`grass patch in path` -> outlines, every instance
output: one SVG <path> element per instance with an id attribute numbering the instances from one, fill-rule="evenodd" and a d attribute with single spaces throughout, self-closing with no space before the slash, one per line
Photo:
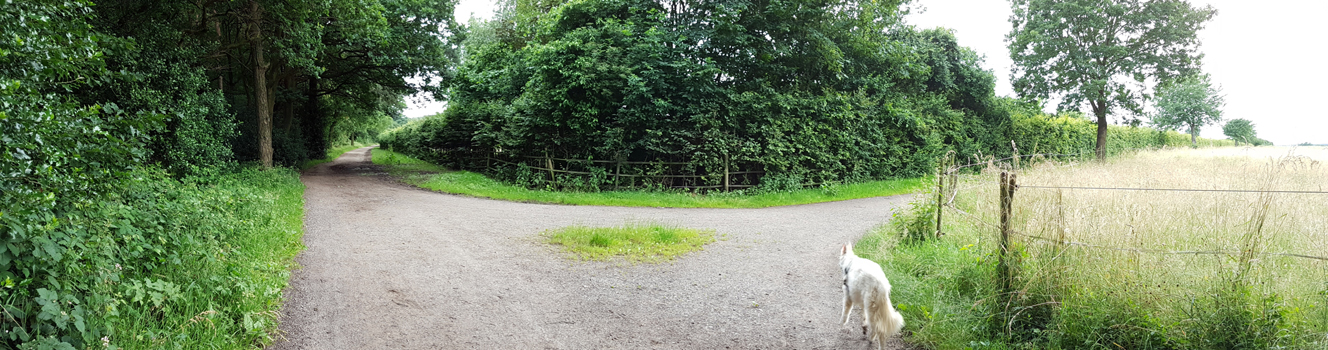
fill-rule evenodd
<path id="1" fill-rule="evenodd" d="M 355 143 L 329 148 L 327 152 L 326 157 L 322 159 L 308 160 L 301 164 L 300 169 L 302 171 L 324 163 L 330 162 L 338 158 L 345 153 L 362 147 L 369 146 L 369 144 Z"/>
<path id="2" fill-rule="evenodd" d="M 542 233 L 549 243 L 563 246 L 565 250 L 584 260 L 606 261 L 615 256 L 621 256 L 628 260 L 636 262 L 659 262 L 673 259 L 686 253 L 702 249 L 704 245 L 714 241 L 714 230 L 703 230 L 684 228 L 656 223 L 644 223 L 630 222 L 622 226 L 608 227 L 593 227 L 578 225 L 549 230 Z"/>
<path id="3" fill-rule="evenodd" d="M 825 202 L 903 194 L 916 191 L 927 185 L 922 178 L 875 181 L 785 192 L 748 194 L 738 192 L 706 194 L 697 194 L 689 192 L 641 191 L 568 192 L 535 190 L 496 181 L 481 174 L 465 171 L 450 171 L 417 159 L 386 150 L 373 149 L 373 163 L 386 166 L 389 172 L 404 179 L 407 183 L 435 191 L 479 197 L 525 202 L 579 205 L 696 208 L 757 208 Z"/>

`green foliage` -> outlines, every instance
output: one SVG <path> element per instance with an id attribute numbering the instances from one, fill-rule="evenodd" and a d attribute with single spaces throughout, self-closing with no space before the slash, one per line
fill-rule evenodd
<path id="1" fill-rule="evenodd" d="M 1049 332 L 1047 342 L 1062 349 L 1180 349 L 1178 341 L 1169 336 L 1168 327 L 1151 315 L 1143 306 L 1134 304 L 1134 300 L 1121 297 L 1110 291 L 1100 292 L 1084 290 L 1065 293 L 1068 297 L 1065 303 L 1075 307 L 1056 308 L 1056 327 Z"/>
<path id="2" fill-rule="evenodd" d="M 961 238 L 949 234 L 945 239 L 933 240 L 918 244 L 903 244 L 906 238 L 891 224 L 879 226 L 862 237 L 853 247 L 858 255 L 880 263 L 892 286 L 892 302 L 905 319 L 907 339 L 910 343 L 936 349 L 1000 349 L 1000 342 L 990 340 L 995 338 L 988 324 L 995 318 L 990 311 L 995 307 L 994 296 L 995 257 L 984 248 L 983 241 L 966 236 Z"/>
<path id="3" fill-rule="evenodd" d="M 936 237 L 936 211 L 938 207 L 933 193 L 923 192 L 913 198 L 914 199 L 905 209 L 892 213 L 889 228 L 899 235 L 901 241 L 907 243 L 918 243 Z"/>
<path id="4" fill-rule="evenodd" d="M 176 182 L 150 173 L 145 180 L 128 188 L 120 195 L 110 197 L 95 217 L 93 233 L 112 239 L 111 254 L 89 261 L 90 265 L 112 273 L 109 300 L 104 316 L 112 331 L 110 343 L 127 348 L 166 348 L 211 346 L 225 348 L 244 348 L 271 342 L 277 325 L 276 316 L 295 256 L 303 247 L 299 240 L 303 219 L 303 187 L 294 171 L 283 169 L 264 171 L 248 168 L 236 172 Z"/>
<path id="5" fill-rule="evenodd" d="M 478 167 L 463 160 L 468 153 L 502 151 L 509 161 L 522 162 L 525 156 L 640 162 L 685 162 L 688 173 L 712 174 L 692 185 L 716 185 L 723 181 L 722 171 L 765 171 L 767 180 L 797 178 L 815 184 L 914 176 L 929 172 L 933 157 L 951 146 L 972 154 L 1003 143 L 988 135 L 1004 111 L 990 102 L 994 76 L 980 68 L 974 52 L 958 46 L 951 32 L 943 30 L 916 31 L 897 25 L 897 2 L 854 2 L 852 7 L 825 1 L 750 4 L 706 3 L 687 9 L 646 0 L 588 0 L 563 3 L 516 4 L 516 14 L 502 14 L 497 21 L 475 24 L 479 34 L 466 43 L 466 60 L 456 76 L 449 108 L 443 115 L 383 135 L 383 147 L 458 168 L 481 171 L 513 182 L 521 179 L 522 167 Z M 582 187 L 595 183 L 594 176 L 556 184 L 529 182 L 531 186 Z M 630 166 L 626 173 L 651 173 L 660 169 Z M 585 173 L 605 172 L 603 168 L 586 167 Z M 753 57 L 735 56 L 730 52 L 749 52 Z"/>
<path id="6" fill-rule="evenodd" d="M 1153 116 L 1152 123 L 1162 129 L 1173 130 L 1180 127 L 1186 127 L 1193 140 L 1197 139 L 1201 127 L 1221 121 L 1222 112 L 1220 108 L 1225 104 L 1223 96 L 1219 95 L 1220 90 L 1212 87 L 1207 75 L 1193 77 L 1188 77 L 1159 88 L 1156 100 L 1157 114 Z"/>
<path id="7" fill-rule="evenodd" d="M 90 10 L 85 2 L 32 1 L 0 3 L 0 62 L 0 70 L 7 72 L 0 80 L 0 145 L 0 223 L 0 302 L 4 302 L 0 320 L 3 343 L 51 346 L 90 343 L 111 331 L 101 316 L 109 297 L 105 270 L 89 268 L 85 259 L 106 254 L 105 245 L 108 237 L 96 237 L 87 232 L 82 218 L 98 206 L 98 199 L 116 191 L 123 182 L 133 180 L 136 169 L 148 158 L 147 133 L 159 128 L 160 115 L 128 114 L 113 104 L 83 105 L 61 95 L 71 90 L 112 79 L 104 64 L 98 36 L 89 25 Z"/>
<path id="8" fill-rule="evenodd" d="M 79 98 L 88 103 L 114 100 L 121 109 L 131 112 L 157 113 L 166 117 L 163 127 L 152 134 L 149 149 L 152 153 L 150 159 L 177 176 L 197 175 L 232 165 L 234 155 L 229 145 L 237 133 L 236 123 L 230 107 L 220 92 L 212 88 L 204 68 L 197 64 L 196 57 L 205 55 L 207 48 L 164 25 L 154 22 L 138 26 L 122 27 L 123 33 L 117 33 L 133 39 L 104 39 L 103 42 L 123 41 L 122 45 L 114 45 L 105 57 L 110 70 L 125 72 L 102 84 L 98 84 L 79 92 Z M 98 16 L 99 27 L 109 27 L 114 25 L 104 22 L 113 15 Z"/>
<path id="9" fill-rule="evenodd" d="M 362 143 L 369 144 L 375 143 L 377 136 L 395 124 L 393 119 L 380 111 L 366 111 L 360 115 L 368 117 L 353 118 L 349 116 L 336 116 L 329 131 L 329 140 L 333 146 L 338 146 Z"/>
<path id="10" fill-rule="evenodd" d="M 1201 336 L 1193 337 L 1189 344 L 1191 348 L 1224 350 L 1286 348 L 1289 340 L 1282 328 L 1287 326 L 1283 324 L 1285 309 L 1278 297 L 1274 295 L 1260 296 L 1252 291 L 1243 281 L 1228 280 L 1216 286 L 1210 295 L 1195 301 L 1187 313 L 1206 322 L 1190 325 L 1188 331 Z"/>
<path id="11" fill-rule="evenodd" d="M 223 147 L 232 125 L 219 94 L 206 88 L 206 80 L 198 68 L 178 61 L 198 48 L 186 45 L 169 52 L 141 49 L 136 45 L 157 46 L 177 38 L 168 32 L 134 41 L 98 33 L 90 3 L 79 1 L 28 1 L 0 3 L 0 69 L 7 73 L 0 80 L 0 141 L 0 258 L 0 342 L 6 348 L 153 348 L 190 346 L 245 347 L 263 340 L 275 329 L 275 312 L 291 259 L 299 247 L 301 185 L 292 171 L 228 173 L 229 152 Z"/>
<path id="12" fill-rule="evenodd" d="M 895 195 L 912 192 L 924 186 L 920 179 L 900 179 L 825 186 L 819 189 L 803 189 L 779 192 L 767 191 L 750 191 L 716 192 L 701 194 L 676 191 L 657 191 L 641 190 L 625 191 L 577 192 L 534 190 L 521 186 L 499 182 L 478 173 L 466 171 L 450 171 L 417 159 L 387 150 L 375 149 L 373 153 L 373 163 L 386 165 L 390 173 L 403 178 L 407 182 L 430 190 L 472 196 L 525 202 L 586 205 L 649 207 L 711 208 L 759 208 Z"/>
<path id="13" fill-rule="evenodd" d="M 366 144 L 353 143 L 328 149 L 325 158 L 305 161 L 300 165 L 299 170 L 302 171 L 324 163 L 332 162 L 345 153 L 362 147 L 370 146 Z"/>
<path id="14" fill-rule="evenodd" d="M 453 82 L 448 111 L 385 133 L 381 140 L 384 148 L 456 169 L 475 171 L 530 188 L 599 191 L 610 185 L 649 188 L 721 185 L 724 171 L 763 172 L 763 177 L 737 178 L 735 184 L 758 185 L 757 191 L 777 193 L 808 185 L 837 184 L 930 174 L 936 157 L 951 149 L 964 157 L 1011 153 L 1011 139 L 1025 152 L 1079 153 L 1092 148 L 1092 123 L 1043 115 L 1034 103 L 993 96 L 994 74 L 980 68 L 980 58 L 943 29 L 918 30 L 898 24 L 896 2 L 852 2 L 853 6 L 817 1 L 751 4 L 708 3 L 682 9 L 652 0 L 587 0 L 562 3 L 517 3 L 494 21 L 473 24 L 477 34 L 465 43 L 466 59 Z M 1144 128 L 1112 128 L 1110 152 L 1172 145 L 1172 135 Z M 587 161 L 564 167 L 585 174 L 541 176 L 532 168 L 546 166 L 545 157 Z M 617 173 L 637 175 L 694 174 L 702 178 L 607 182 L 605 177 Z M 686 164 L 666 167 L 659 162 Z"/>
<path id="15" fill-rule="evenodd" d="M 1223 131 L 1224 135 L 1228 136 L 1238 144 L 1242 142 L 1253 145 L 1258 139 L 1252 122 L 1246 119 L 1234 119 L 1227 122 L 1223 127 Z"/>
<path id="16" fill-rule="evenodd" d="M 1013 87 L 1024 98 L 1046 99 L 1054 95 L 1061 97 L 1060 110 L 1078 110 L 1087 104 L 1098 123 L 1098 137 L 1095 144 L 1099 159 L 1105 156 L 1107 115 L 1118 109 L 1140 114 L 1146 93 L 1138 88 L 1146 81 L 1170 81 L 1177 77 L 1192 74 L 1199 66 L 1197 30 L 1217 13 L 1212 7 L 1195 8 L 1185 1 L 1157 0 L 1014 0 L 1012 4 L 1014 13 L 1010 18 L 1013 28 L 1008 37 L 1010 54 L 1015 66 Z"/>

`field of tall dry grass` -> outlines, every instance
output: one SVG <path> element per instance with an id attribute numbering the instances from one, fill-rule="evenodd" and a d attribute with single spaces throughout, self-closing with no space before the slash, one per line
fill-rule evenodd
<path id="1" fill-rule="evenodd" d="M 1211 349 L 1267 348 L 1328 349 L 1328 259 L 1328 193 L 1293 193 L 1289 191 L 1328 192 L 1328 147 L 1226 148 L 1152 151 L 1106 161 L 1039 162 L 1016 171 L 1019 188 L 1014 194 L 1012 224 L 1014 253 L 1008 258 L 1018 262 L 1012 289 L 1004 290 L 995 279 L 999 216 L 997 167 L 964 176 L 943 199 L 953 205 L 944 210 L 943 238 L 923 240 L 904 238 L 903 229 L 926 227 L 925 220 L 933 220 L 934 194 L 924 195 L 912 212 L 896 214 L 895 222 L 865 237 L 862 243 L 893 273 L 898 297 L 906 315 L 923 319 L 912 329 L 918 341 L 941 348 L 1022 347 L 1047 348 L 1178 348 Z M 944 338 L 959 332 L 967 341 Z M 969 304 L 968 310 L 948 304 Z"/>

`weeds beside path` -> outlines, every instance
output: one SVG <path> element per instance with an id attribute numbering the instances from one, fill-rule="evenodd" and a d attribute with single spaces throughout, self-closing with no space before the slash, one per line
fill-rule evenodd
<path id="1" fill-rule="evenodd" d="M 368 163 L 368 148 L 351 151 L 337 161 L 306 170 L 306 251 L 297 259 L 303 268 L 294 272 L 280 324 L 286 339 L 272 346 L 276 349 L 394 348 L 399 349 L 470 348 L 663 348 L 667 349 L 760 348 L 841 349 L 868 347 L 858 328 L 839 325 L 841 282 L 836 262 L 839 244 L 852 241 L 889 217 L 891 210 L 906 201 L 900 196 L 762 209 L 684 209 L 571 206 L 520 203 L 434 193 L 403 185 L 380 175 L 382 170 Z M 714 229 L 719 240 L 669 263 L 635 264 L 626 261 L 576 262 L 537 236 L 545 230 L 573 225 L 612 226 L 636 220 L 647 220 L 700 229 Z M 896 339 L 886 348 L 901 348 Z"/>

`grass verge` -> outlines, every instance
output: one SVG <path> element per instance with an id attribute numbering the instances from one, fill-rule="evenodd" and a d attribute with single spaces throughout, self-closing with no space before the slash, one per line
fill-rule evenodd
<path id="1" fill-rule="evenodd" d="M 321 164 L 330 162 L 336 159 L 345 153 L 349 151 L 370 145 L 371 144 L 353 143 L 348 145 L 338 146 L 328 149 L 326 156 L 326 158 L 313 160 L 308 160 L 301 164 L 300 171 L 308 169 Z"/>
<path id="2" fill-rule="evenodd" d="M 496 181 L 477 173 L 465 171 L 450 171 L 417 159 L 386 150 L 373 149 L 373 163 L 387 166 L 389 172 L 416 186 L 436 191 L 479 197 L 525 202 L 582 205 L 643 207 L 710 208 L 756 208 L 803 204 L 895 195 L 914 192 L 925 186 L 921 178 L 876 181 L 786 192 L 748 194 L 736 192 L 728 193 L 698 194 L 687 192 L 643 191 L 561 192 L 529 189 Z"/>
<path id="3" fill-rule="evenodd" d="M 109 315 L 112 333 L 105 341 L 111 345 L 129 349 L 197 348 L 202 349 L 253 349 L 271 343 L 277 330 L 277 313 L 297 254 L 302 250 L 303 196 L 304 188 L 295 171 L 283 167 L 264 171 L 250 168 L 205 179 L 152 181 L 126 192 L 116 205 L 107 208 L 119 229 L 114 238 L 125 241 L 117 253 L 116 269 L 121 272 Z"/>
<path id="4" fill-rule="evenodd" d="M 1290 257 L 1279 253 L 1321 256 L 1328 250 L 1328 210 L 1319 194 L 1114 191 L 1022 188 L 1016 192 L 1011 223 L 1014 273 L 1010 289 L 1003 289 L 997 279 L 998 199 L 993 170 L 960 180 L 953 208 L 944 209 L 943 238 L 905 234 L 934 220 L 934 196 L 922 195 L 912 210 L 899 211 L 891 222 L 865 235 L 856 248 L 861 256 L 880 262 L 894 286 L 892 298 L 907 320 L 908 341 L 936 349 L 1328 349 L 1328 261 Z M 1227 153 L 1241 150 L 1200 150 L 1145 152 L 1100 163 L 1048 163 L 1019 171 L 1020 185 L 1156 188 L 1319 190 L 1328 176 L 1327 159 L 1285 155 L 1275 160 Z"/>
<path id="5" fill-rule="evenodd" d="M 684 228 L 656 223 L 628 223 L 621 226 L 607 227 L 593 227 L 578 225 L 549 230 L 542 233 L 549 243 L 563 246 L 565 250 L 581 259 L 604 261 L 617 256 L 636 262 L 657 262 L 671 260 L 686 253 L 702 249 L 703 245 L 714 242 L 715 230 L 703 230 Z"/>

